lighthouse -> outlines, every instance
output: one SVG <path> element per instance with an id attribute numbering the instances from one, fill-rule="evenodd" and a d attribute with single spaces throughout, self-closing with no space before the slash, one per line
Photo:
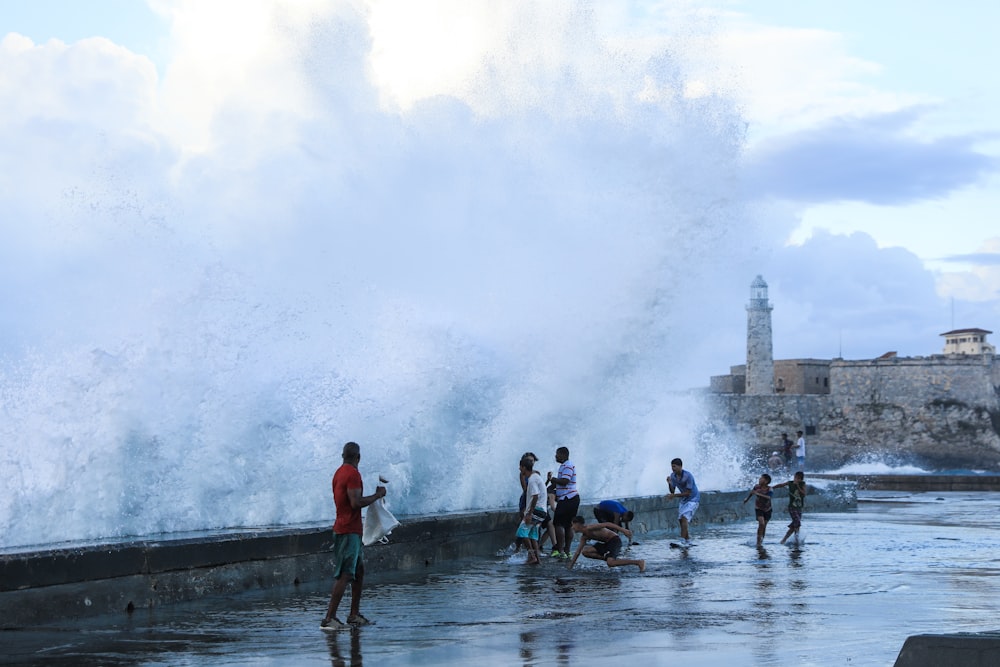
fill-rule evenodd
<path id="1" fill-rule="evenodd" d="M 768 395 L 774 393 L 774 366 L 772 342 L 771 306 L 768 300 L 768 287 L 761 275 L 757 275 L 751 285 L 750 301 L 747 307 L 747 348 L 746 371 L 746 395 Z"/>

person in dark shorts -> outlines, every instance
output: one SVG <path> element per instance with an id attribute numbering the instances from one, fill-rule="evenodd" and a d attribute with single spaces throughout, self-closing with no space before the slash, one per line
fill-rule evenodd
<path id="1" fill-rule="evenodd" d="M 577 487 L 577 479 L 575 467 L 569 459 L 569 449 L 563 446 L 556 450 L 555 458 L 560 466 L 555 476 L 549 475 L 549 481 L 554 482 L 556 503 L 553 521 L 556 537 L 556 543 L 553 547 L 552 557 L 568 558 L 574 534 L 571 526 L 573 519 L 578 513 L 580 502 L 580 498 Z"/>
<path id="2" fill-rule="evenodd" d="M 593 511 L 595 518 L 598 522 L 608 522 L 630 529 L 630 524 L 634 517 L 634 513 L 620 502 L 615 500 L 604 500 L 594 507 Z"/>
<path id="3" fill-rule="evenodd" d="M 605 561 L 608 567 L 634 565 L 638 567 L 640 572 L 645 572 L 645 560 L 623 559 L 619 557 L 623 546 L 619 533 L 631 538 L 631 531 L 616 524 L 608 522 L 587 525 L 583 516 L 575 516 L 571 522 L 571 530 L 575 533 L 581 533 L 580 541 L 574 555 L 566 567 L 571 570 L 581 554 L 585 557 Z M 594 540 L 594 545 L 588 544 L 588 540 Z"/>
<path id="4" fill-rule="evenodd" d="M 788 487 L 789 500 L 788 511 L 790 516 L 791 522 L 788 526 L 788 531 L 779 543 L 784 544 L 794 534 L 797 540 L 801 525 L 801 520 L 804 507 L 804 502 L 807 490 L 803 471 L 797 471 L 794 475 L 792 480 L 774 485 L 772 488 Z"/>
<path id="5" fill-rule="evenodd" d="M 746 503 L 751 497 L 755 497 L 755 513 L 758 525 L 757 530 L 756 542 L 757 546 L 762 546 L 766 531 L 766 527 L 772 516 L 772 502 L 773 492 L 770 487 L 771 477 L 769 474 L 765 473 L 760 476 L 757 486 L 755 485 L 743 502 Z"/>

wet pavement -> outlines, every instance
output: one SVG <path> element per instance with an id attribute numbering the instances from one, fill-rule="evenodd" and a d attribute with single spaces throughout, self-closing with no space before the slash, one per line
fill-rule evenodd
<path id="1" fill-rule="evenodd" d="M 565 564 L 546 558 L 540 566 L 525 566 L 516 558 L 496 557 L 437 565 L 419 573 L 383 575 L 369 582 L 362 610 L 376 625 L 331 634 L 318 630 L 328 596 L 327 586 L 277 589 L 135 613 L 128 617 L 57 623 L 0 633 L 2 664 L 93 665 L 565 665 L 624 660 L 637 665 L 892 665 L 906 638 L 911 634 L 996 631 L 1000 584 L 1000 494 L 864 492 L 857 512 L 805 514 L 800 547 L 779 546 L 788 518 L 778 505 L 763 549 L 754 546 L 754 522 L 696 527 L 691 549 L 672 549 L 664 536 L 643 535 L 628 557 L 647 559 L 647 571 L 641 575 L 634 567 L 608 569 L 602 562 L 586 561 L 567 572 Z"/>

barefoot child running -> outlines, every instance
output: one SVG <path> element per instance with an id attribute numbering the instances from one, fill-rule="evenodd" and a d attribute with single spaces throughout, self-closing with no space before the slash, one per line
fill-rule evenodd
<path id="1" fill-rule="evenodd" d="M 784 544 L 794 533 L 797 542 L 799 533 L 801 526 L 801 520 L 807 488 L 804 479 L 804 472 L 798 471 L 794 474 L 793 480 L 774 485 L 774 488 L 788 487 L 789 500 L 788 510 L 791 520 L 787 532 L 779 543 Z"/>
<path id="2" fill-rule="evenodd" d="M 757 529 L 756 544 L 758 547 L 762 545 L 766 530 L 767 525 L 771 518 L 772 514 L 772 502 L 773 492 L 769 485 L 772 479 L 769 474 L 765 473 L 760 476 L 758 483 L 744 500 L 744 504 L 752 497 L 756 496 L 755 503 L 755 513 L 758 525 Z"/>

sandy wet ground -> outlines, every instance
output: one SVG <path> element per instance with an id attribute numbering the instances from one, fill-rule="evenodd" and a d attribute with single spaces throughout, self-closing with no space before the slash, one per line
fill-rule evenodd
<path id="1" fill-rule="evenodd" d="M 326 604 L 327 587 L 276 590 L 134 614 L 131 618 L 64 624 L 2 633 L 4 663 L 59 665 L 570 665 L 606 660 L 642 665 L 892 665 L 906 637 L 912 634 L 997 630 L 996 600 L 1000 599 L 1000 494 L 894 494 L 864 493 L 858 512 L 806 515 L 800 548 L 778 545 L 788 519 L 778 506 L 763 549 L 754 546 L 755 523 L 696 527 L 694 548 L 674 549 L 656 536 L 643 536 L 629 555 L 649 562 L 644 575 L 632 567 L 611 569 L 596 561 L 580 563 L 572 572 L 551 559 L 533 567 L 501 557 L 439 565 L 418 574 L 384 576 L 370 583 L 363 610 L 377 625 L 330 635 L 317 629 Z"/>

